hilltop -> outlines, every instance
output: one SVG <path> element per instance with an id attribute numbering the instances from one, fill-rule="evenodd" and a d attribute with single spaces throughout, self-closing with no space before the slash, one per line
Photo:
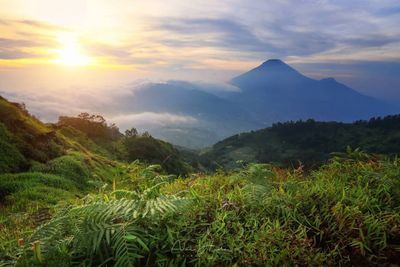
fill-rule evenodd
<path id="1" fill-rule="evenodd" d="M 291 121 L 283 123 L 276 123 L 271 127 L 249 132 L 237 134 L 221 141 L 217 143 L 203 153 L 203 157 L 211 161 L 213 166 L 224 166 L 230 168 L 237 166 L 235 162 L 239 160 L 244 162 L 251 162 L 274 163 L 280 166 L 297 166 L 302 164 L 308 167 L 315 167 L 325 163 L 332 157 L 331 153 L 336 152 L 345 152 L 349 146 L 354 149 L 358 148 L 364 151 L 377 154 L 394 155 L 400 153 L 400 115 L 373 118 L 367 121 L 357 121 L 353 123 L 331 122 L 321 122 L 313 120 L 301 121 Z"/>

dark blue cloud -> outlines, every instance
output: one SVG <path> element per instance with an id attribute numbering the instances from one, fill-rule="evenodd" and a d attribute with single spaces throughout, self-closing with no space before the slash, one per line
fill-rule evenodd
<path id="1" fill-rule="evenodd" d="M 172 33 L 169 37 L 160 40 L 161 42 L 170 46 L 203 47 L 224 47 L 227 49 L 242 50 L 258 52 L 269 51 L 275 52 L 278 49 L 272 45 L 267 41 L 262 40 L 254 34 L 250 28 L 233 20 L 225 19 L 213 19 L 203 18 L 193 19 L 169 18 L 162 21 L 159 25 L 155 25 L 156 28 Z M 208 38 L 204 38 L 204 34 L 210 35 Z"/>
<path id="2" fill-rule="evenodd" d="M 373 13 L 379 16 L 389 16 L 396 15 L 400 14 L 400 5 L 393 7 L 388 7 L 379 9 Z"/>
<path id="3" fill-rule="evenodd" d="M 290 56 L 301 56 L 310 55 L 330 50 L 341 45 L 345 45 L 354 48 L 365 47 L 379 47 L 393 43 L 400 42 L 400 35 L 396 35 L 383 33 L 370 33 L 352 37 L 334 33 L 327 33 L 310 29 L 306 30 L 302 29 L 292 29 L 288 23 L 290 19 L 285 23 L 280 19 L 265 23 L 259 27 L 253 28 L 231 19 L 211 19 L 205 18 L 193 19 L 170 18 L 163 20 L 161 24 L 154 26 L 158 31 L 160 29 L 170 33 L 158 41 L 165 45 L 173 47 L 215 47 L 225 50 L 233 50 L 250 53 L 255 53 L 259 57 L 265 54 L 280 58 Z M 256 31 L 268 33 L 268 37 L 255 35 Z"/>

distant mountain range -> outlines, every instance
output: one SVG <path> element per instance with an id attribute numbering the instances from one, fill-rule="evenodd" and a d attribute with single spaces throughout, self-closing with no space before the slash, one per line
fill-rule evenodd
<path id="1" fill-rule="evenodd" d="M 243 92 L 232 94 L 229 99 L 251 113 L 257 121 L 268 125 L 272 122 L 312 118 L 317 120 L 328 121 L 340 121 L 349 122 L 360 119 L 366 119 L 373 116 L 389 114 L 395 111 L 393 107 L 386 103 L 377 99 L 363 95 L 331 78 L 316 80 L 306 77 L 280 60 L 268 60 L 256 68 L 249 71 L 231 80 L 231 84 L 240 88 Z"/>
<path id="2" fill-rule="evenodd" d="M 165 122 L 145 120 L 136 125 L 139 129 L 148 129 L 154 136 L 178 145 L 193 148 L 199 148 L 208 146 L 224 138 L 237 133 L 266 127 L 275 122 L 310 118 L 321 121 L 337 121 L 346 122 L 391 114 L 398 112 L 395 107 L 375 98 L 363 95 L 331 78 L 319 80 L 308 78 L 280 60 L 272 59 L 249 71 L 232 79 L 229 83 L 238 90 L 230 91 L 218 90 L 218 88 L 205 88 L 204 86 L 182 81 L 171 81 L 163 83 L 149 83 L 136 88 L 131 96 L 124 96 L 119 103 L 119 107 L 125 107 L 125 112 L 136 114 L 148 112 L 168 116 L 172 115 L 184 118 Z"/>

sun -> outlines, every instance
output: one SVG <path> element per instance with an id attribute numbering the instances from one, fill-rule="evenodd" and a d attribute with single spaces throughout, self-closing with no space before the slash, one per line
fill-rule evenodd
<path id="1" fill-rule="evenodd" d="M 63 33 L 58 35 L 58 41 L 63 47 L 55 51 L 58 55 L 54 62 L 58 64 L 72 66 L 83 66 L 92 64 L 94 60 L 90 57 L 84 54 L 80 46 L 79 41 L 76 35 L 71 33 Z"/>

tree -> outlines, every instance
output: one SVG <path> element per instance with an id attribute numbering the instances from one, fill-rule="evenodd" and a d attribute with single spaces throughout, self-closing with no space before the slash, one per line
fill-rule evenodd
<path id="1" fill-rule="evenodd" d="M 127 129 L 125 132 L 125 136 L 128 137 L 136 137 L 138 134 L 138 132 L 136 128 L 130 128 L 132 129 Z"/>
<path id="2" fill-rule="evenodd" d="M 152 137 L 148 131 L 146 131 L 141 135 L 144 137 L 151 138 Z"/>

